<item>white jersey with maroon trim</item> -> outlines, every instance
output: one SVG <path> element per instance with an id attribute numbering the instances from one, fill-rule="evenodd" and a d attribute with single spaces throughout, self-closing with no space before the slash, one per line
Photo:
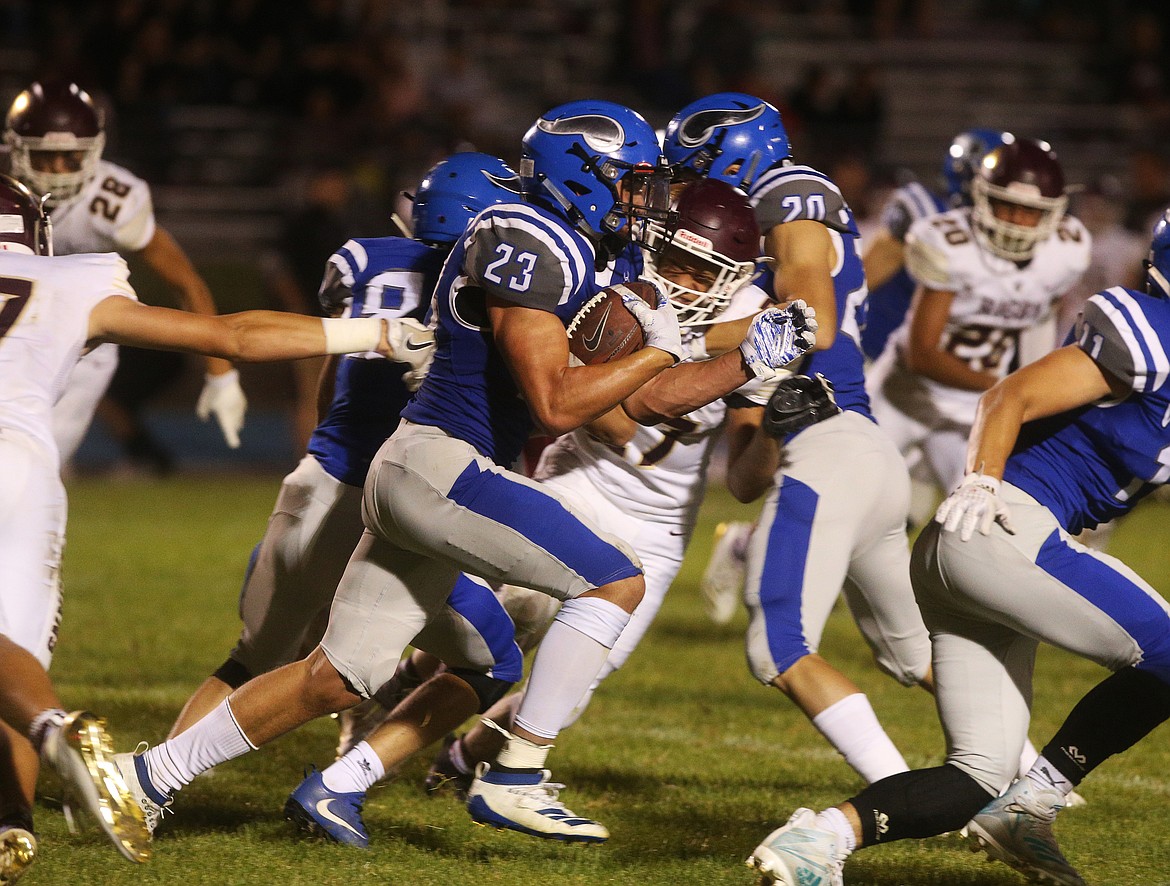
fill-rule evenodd
<path id="1" fill-rule="evenodd" d="M 39 441 L 55 453 L 57 449 L 52 432 L 51 411 L 84 348 L 88 333 L 88 320 L 91 310 L 109 295 L 137 298 L 128 281 L 129 272 L 124 260 L 113 254 L 91 254 L 49 257 L 27 255 L 0 251 L 0 429 L 14 429 Z"/>
<path id="2" fill-rule="evenodd" d="M 154 236 L 156 225 L 150 189 L 146 182 L 123 168 L 107 161 L 99 161 L 95 175 L 74 199 L 51 209 L 55 255 L 109 252 L 137 252 L 143 249 Z"/>

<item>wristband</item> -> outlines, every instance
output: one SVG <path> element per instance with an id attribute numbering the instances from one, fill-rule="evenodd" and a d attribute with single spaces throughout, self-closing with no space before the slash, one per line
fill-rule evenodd
<path id="1" fill-rule="evenodd" d="M 239 384 L 239 371 L 233 368 L 227 372 L 220 374 L 205 373 L 205 382 L 208 387 L 216 391 L 235 386 Z"/>
<path id="2" fill-rule="evenodd" d="M 341 354 L 362 353 L 376 350 L 382 338 L 384 321 L 379 318 L 359 318 L 355 319 L 325 318 L 321 320 L 325 338 L 325 354 Z"/>

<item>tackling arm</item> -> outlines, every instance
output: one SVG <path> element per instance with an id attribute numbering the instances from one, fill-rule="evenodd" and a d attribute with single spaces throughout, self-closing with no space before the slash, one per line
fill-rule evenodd
<path id="1" fill-rule="evenodd" d="M 210 355 L 237 362 L 264 362 L 320 356 L 331 353 L 352 352 L 375 349 L 384 356 L 392 357 L 392 349 L 388 341 L 386 321 L 338 320 L 329 322 L 347 324 L 342 329 L 342 341 L 331 340 L 322 319 L 271 311 L 251 311 L 225 315 L 210 316 L 146 305 L 122 296 L 110 296 L 96 305 L 89 315 L 88 343 L 112 342 L 125 345 Z"/>

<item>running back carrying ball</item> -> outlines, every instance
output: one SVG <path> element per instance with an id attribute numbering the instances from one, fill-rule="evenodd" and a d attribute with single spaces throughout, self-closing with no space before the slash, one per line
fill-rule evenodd
<path id="1" fill-rule="evenodd" d="M 641 325 L 622 303 L 622 291 L 636 294 L 652 308 L 658 305 L 658 292 L 654 284 L 644 281 L 632 281 L 612 286 L 602 290 L 585 304 L 571 321 L 567 329 L 571 354 L 586 365 L 605 363 L 634 353 L 644 347 L 645 341 Z"/>

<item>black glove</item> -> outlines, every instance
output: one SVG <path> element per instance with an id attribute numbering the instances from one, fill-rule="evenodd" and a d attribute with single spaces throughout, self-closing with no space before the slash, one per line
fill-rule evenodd
<path id="1" fill-rule="evenodd" d="M 764 431 L 775 437 L 786 437 L 818 422 L 838 414 L 842 411 L 836 404 L 832 384 L 819 373 L 813 378 L 802 375 L 795 375 L 782 380 L 769 400 L 765 409 L 762 425 Z"/>

